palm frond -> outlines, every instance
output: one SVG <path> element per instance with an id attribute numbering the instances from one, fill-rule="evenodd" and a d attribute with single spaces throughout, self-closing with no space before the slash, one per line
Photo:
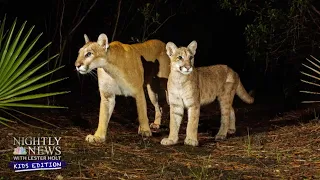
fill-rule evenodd
<path id="1" fill-rule="evenodd" d="M 307 65 L 303 63 L 302 64 L 303 66 L 315 73 L 316 73 L 316 75 L 312 75 L 312 74 L 301 71 L 299 72 L 302 74 L 311 78 L 315 80 L 320 80 L 320 71 L 316 69 L 316 68 L 320 69 L 320 62 L 318 59 L 311 55 L 309 56 L 313 59 L 311 60 L 307 58 L 305 59 L 312 64 L 315 68 L 311 67 L 309 66 L 311 65 Z M 313 82 L 301 79 L 301 82 L 315 86 L 320 87 L 320 83 L 316 82 Z M 320 92 L 309 91 L 305 90 L 301 90 L 300 92 L 302 93 L 311 94 L 316 94 L 316 95 L 320 94 Z M 316 103 L 320 102 L 320 101 L 302 101 L 302 103 Z M 319 64 L 317 64 L 318 62 Z"/>
<path id="2" fill-rule="evenodd" d="M 36 99 L 70 93 L 67 91 L 32 94 L 34 91 L 52 84 L 57 83 L 67 78 L 62 78 L 55 80 L 46 81 L 40 83 L 39 81 L 61 69 L 64 66 L 57 67 L 39 75 L 39 70 L 59 55 L 57 54 L 38 64 L 34 64 L 44 50 L 50 46 L 51 42 L 48 43 L 32 55 L 30 53 L 43 33 L 37 35 L 30 43 L 28 40 L 35 26 L 32 26 L 23 36 L 27 21 L 22 24 L 17 32 L 15 32 L 17 24 L 17 17 L 7 31 L 5 28 L 6 16 L 4 16 L 0 26 L 0 109 L 8 116 L 6 117 L 0 115 L 0 124 L 5 125 L 14 121 L 9 118 L 8 117 L 11 117 L 16 120 L 22 120 L 8 111 L 13 111 L 21 115 L 31 117 L 42 122 L 46 121 L 33 117 L 15 109 L 16 108 L 67 108 L 62 106 L 47 105 L 30 103 L 29 101 Z M 46 123 L 49 124 L 55 126 L 50 123 Z"/>

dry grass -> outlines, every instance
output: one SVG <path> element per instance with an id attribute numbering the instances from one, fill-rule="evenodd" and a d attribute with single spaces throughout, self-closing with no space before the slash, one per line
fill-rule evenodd
<path id="1" fill-rule="evenodd" d="M 124 126 L 114 121 L 110 123 L 108 136 L 106 143 L 95 145 L 89 144 L 84 141 L 84 137 L 91 132 L 71 126 L 67 126 L 53 133 L 18 126 L 16 131 L 5 127 L 0 129 L 3 136 L 0 141 L 0 179 L 54 179 L 58 178 L 69 179 L 183 179 L 291 179 L 320 179 L 320 123 L 317 119 L 307 122 L 300 121 L 305 115 L 310 115 L 316 118 L 313 114 L 314 107 L 286 113 L 281 117 L 277 116 L 268 120 L 264 120 L 266 124 L 261 124 L 260 120 L 242 122 L 243 117 L 250 119 L 250 111 L 244 109 L 237 112 L 239 133 L 235 136 L 229 137 L 226 141 L 215 142 L 211 130 L 201 130 L 199 134 L 200 147 L 183 146 L 184 131 L 181 132 L 181 142 L 177 145 L 168 147 L 160 145 L 160 140 L 169 133 L 166 129 L 150 138 L 143 138 L 137 135 L 135 123 Z M 39 135 L 62 136 L 62 146 L 63 160 L 67 162 L 67 167 L 61 170 L 51 171 L 42 171 L 15 173 L 7 167 L 12 158 L 12 135 L 34 136 Z M 92 118 L 97 118 L 97 114 L 92 114 Z M 286 126 L 278 122 L 286 122 Z M 257 126 L 265 126 L 262 130 Z M 52 119 L 62 119 L 55 117 L 51 116 Z M 204 118 L 210 115 L 202 114 Z M 203 124 L 208 123 L 203 119 Z"/>

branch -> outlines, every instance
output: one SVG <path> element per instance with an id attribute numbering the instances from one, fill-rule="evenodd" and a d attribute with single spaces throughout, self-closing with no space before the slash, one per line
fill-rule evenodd
<path id="1" fill-rule="evenodd" d="M 148 39 L 149 37 L 149 36 L 156 33 L 168 20 L 172 17 L 176 15 L 176 14 L 177 13 L 173 14 L 166 18 L 154 31 L 147 36 Z"/>
<path id="2" fill-rule="evenodd" d="M 96 4 L 97 0 L 95 0 L 86 13 L 79 21 L 69 33 L 70 36 L 82 22 L 86 16 L 87 16 L 94 6 Z"/>
<path id="3" fill-rule="evenodd" d="M 179 11 L 182 6 L 184 0 L 181 0 L 181 1 L 177 9 L 177 12 L 179 12 Z"/>
<path id="4" fill-rule="evenodd" d="M 312 19 L 312 20 L 314 23 L 318 28 L 320 31 L 320 27 L 316 20 L 314 18 L 310 11 L 308 11 L 309 14 Z M 313 9 L 319 16 L 320 14 L 319 15 L 320 12 L 318 11 L 312 6 L 314 9 Z"/>
<path id="5" fill-rule="evenodd" d="M 56 7 L 56 9 L 53 9 L 53 12 L 58 12 L 55 14 L 57 19 L 60 18 L 58 19 L 62 19 L 61 18 L 59 15 L 60 11 L 61 2 L 59 0 Z M 60 26 L 60 24 L 55 24 L 57 25 L 54 27 L 54 31 L 51 36 L 52 36 L 51 39 L 51 41 L 54 41 L 54 38 L 55 40 L 59 29 L 58 26 Z M 60 22 L 61 24 L 61 20 L 60 20 Z M 50 18 L 49 20 L 51 20 Z M 61 13 L 62 15 L 62 12 Z"/>
<path id="6" fill-rule="evenodd" d="M 315 12 L 320 16 L 320 11 L 319 11 L 312 5 L 311 4 L 311 9 Z"/>
<path id="7" fill-rule="evenodd" d="M 120 32 L 120 35 L 123 31 L 124 33 L 128 28 L 133 22 L 133 21 L 135 18 L 138 12 L 139 11 L 135 11 L 134 15 L 132 15 L 130 21 L 127 23 L 123 23 L 127 25 L 124 25 L 124 26 Z M 128 12 L 129 14 L 129 11 Z"/>
<path id="8" fill-rule="evenodd" d="M 62 5 L 63 3 L 62 7 L 61 18 L 60 17 L 59 31 L 60 41 L 59 46 L 59 50 L 61 50 L 61 45 L 63 37 L 62 36 L 62 29 L 64 14 L 65 6 L 65 2 L 66 1 L 62 0 Z"/>
<path id="9" fill-rule="evenodd" d="M 117 13 L 116 21 L 113 33 L 111 41 L 113 41 L 117 30 L 119 19 L 121 11 L 121 4 L 122 0 L 119 0 L 118 6 Z"/>
<path id="10" fill-rule="evenodd" d="M 78 16 L 79 15 L 82 4 L 83 0 L 81 0 L 77 8 L 77 10 L 73 20 L 72 23 L 75 23 Z"/>
<path id="11" fill-rule="evenodd" d="M 173 14 L 166 18 L 167 19 L 162 22 L 163 23 L 158 22 L 156 23 L 161 24 L 157 27 L 159 28 L 156 28 L 153 32 L 149 33 L 146 39 L 148 39 L 151 35 L 156 33 L 169 19 L 176 15 L 176 13 Z M 179 10 L 180 9 L 182 5 L 184 0 L 181 0 L 178 8 L 177 9 L 178 12 Z M 148 30 L 149 28 L 149 27 L 152 25 L 149 25 Z"/>
<path id="12" fill-rule="evenodd" d="M 135 14 L 131 16 L 125 16 L 125 17 L 122 24 L 123 24 L 121 28 L 122 29 L 120 29 L 118 34 L 122 34 L 122 32 L 126 30 L 133 20 L 137 12 L 136 8 L 135 10 Z M 132 8 L 133 8 L 134 0 L 131 0 L 131 2 L 129 8 L 127 12 L 128 14 L 130 13 Z M 127 22 L 129 17 L 131 17 L 130 21 L 129 22 L 128 24 Z"/>

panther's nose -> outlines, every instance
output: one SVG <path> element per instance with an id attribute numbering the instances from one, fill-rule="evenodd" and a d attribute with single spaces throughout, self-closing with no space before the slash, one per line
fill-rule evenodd
<path id="1" fill-rule="evenodd" d="M 185 67 L 188 71 L 191 67 L 192 66 L 185 66 Z"/>
<path id="2" fill-rule="evenodd" d="M 76 62 L 75 65 L 77 69 L 81 67 L 83 64 L 83 63 Z"/>

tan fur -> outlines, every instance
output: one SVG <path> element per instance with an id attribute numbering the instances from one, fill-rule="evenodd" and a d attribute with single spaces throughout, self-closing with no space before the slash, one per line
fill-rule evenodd
<path id="1" fill-rule="evenodd" d="M 107 127 L 115 105 L 115 96 L 118 95 L 130 96 L 134 97 L 136 101 L 139 123 L 139 133 L 145 136 L 152 136 L 150 129 L 147 114 L 146 100 L 144 90 L 145 85 L 147 86 L 147 90 L 151 101 L 155 108 L 155 118 L 154 125 L 159 126 L 161 122 L 161 110 L 158 101 L 158 93 L 160 86 L 155 86 L 156 83 L 160 83 L 160 79 L 166 81 L 170 71 L 169 65 L 170 61 L 166 53 L 165 44 L 159 40 L 149 40 L 143 43 L 131 44 L 126 44 L 116 41 L 109 44 L 107 36 L 105 34 L 101 34 L 98 38 L 98 42 L 90 42 L 88 37 L 84 35 L 86 43 L 79 51 L 79 54 L 75 64 L 78 71 L 82 74 L 90 73 L 93 69 L 97 68 L 98 78 L 98 82 L 101 100 L 100 107 L 99 122 L 98 127 L 94 135 L 89 135 L 86 137 L 86 141 L 91 142 L 104 142 L 107 131 Z M 143 68 L 143 63 L 142 58 L 153 65 L 146 69 Z"/>
<path id="2" fill-rule="evenodd" d="M 219 100 L 221 112 L 221 126 L 215 138 L 217 140 L 225 139 L 227 134 L 235 133 L 236 129 L 235 124 L 235 116 L 232 104 L 235 93 L 245 102 L 251 104 L 255 100 L 246 91 L 243 86 L 237 73 L 227 66 L 225 65 L 216 65 L 204 67 L 194 68 L 194 56 L 196 52 L 197 44 L 195 40 L 186 47 L 182 47 L 178 48 L 174 43 L 170 42 L 166 44 L 167 53 L 171 60 L 171 72 L 168 79 L 168 90 L 170 109 L 170 132 L 168 138 L 164 138 L 161 142 L 162 145 L 170 145 L 178 143 L 178 134 L 185 107 L 188 112 L 188 121 L 186 133 L 186 137 L 184 143 L 188 145 L 197 146 L 198 144 L 197 136 L 200 111 L 200 106 L 213 102 L 216 98 Z"/>

